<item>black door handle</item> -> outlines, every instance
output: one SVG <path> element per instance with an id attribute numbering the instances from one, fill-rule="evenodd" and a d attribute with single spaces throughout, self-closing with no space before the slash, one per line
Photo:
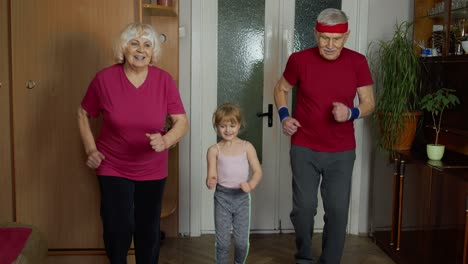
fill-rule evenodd
<path id="1" fill-rule="evenodd" d="M 255 115 L 257 115 L 257 117 L 262 117 L 267 116 L 268 118 L 268 127 L 272 127 L 273 125 L 273 106 L 272 104 L 268 104 L 268 112 L 265 113 L 259 112 Z"/>

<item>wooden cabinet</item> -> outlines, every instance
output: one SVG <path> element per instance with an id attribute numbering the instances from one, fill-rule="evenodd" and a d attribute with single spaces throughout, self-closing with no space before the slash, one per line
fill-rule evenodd
<path id="1" fill-rule="evenodd" d="M 133 3 L 125 0 L 81 1 L 42 0 L 35 1 L 18 0 L 11 2 L 11 40 L 12 108 L 15 211 L 15 220 L 22 223 L 33 224 L 46 233 L 50 249 L 68 249 L 103 248 L 101 226 L 99 212 L 99 189 L 94 173 L 84 165 L 85 157 L 77 126 L 76 111 L 91 79 L 98 70 L 113 63 L 112 44 L 115 38 L 124 26 L 135 19 Z"/>
<path id="2" fill-rule="evenodd" d="M 163 16 L 178 17 L 178 1 L 176 0 L 154 1 L 139 0 L 139 21 L 143 21 L 143 17 L 153 16 L 155 17 L 159 16 Z"/>
<path id="3" fill-rule="evenodd" d="M 445 112 L 439 142 L 447 147 L 442 162 L 428 161 L 425 151 L 425 144 L 433 142 L 434 133 L 431 124 L 431 117 L 425 114 L 422 129 L 418 135 L 412 151 L 393 153 L 391 161 L 386 167 L 393 167 L 393 173 L 375 174 L 373 182 L 373 206 L 371 234 L 379 246 L 397 263 L 468 263 L 467 255 L 468 243 L 467 209 L 466 205 L 468 190 L 468 124 L 465 120 L 468 113 L 468 89 L 466 89 L 466 70 L 468 66 L 468 54 L 456 55 L 456 44 L 466 36 L 463 29 L 467 29 L 468 11 L 468 1 L 450 0 L 414 0 L 414 33 L 413 38 L 415 42 L 424 42 L 427 47 L 441 47 L 437 56 L 421 56 L 423 92 L 443 88 L 454 89 L 461 102 L 458 106 Z M 422 53 L 421 49 L 417 49 L 417 53 Z M 385 170 L 385 165 L 380 168 Z"/>
<path id="4" fill-rule="evenodd" d="M 468 28 L 468 1 L 464 0 L 414 0 L 414 40 L 417 42 L 424 42 L 426 47 L 431 48 L 436 47 L 440 47 L 438 55 L 444 56 L 453 55 L 457 53 L 456 47 L 461 41 L 466 39 L 468 35 L 466 31 Z M 462 49 L 458 51 L 464 52 Z"/>
<path id="5" fill-rule="evenodd" d="M 43 0 L 32 1 L 24 0 L 0 0 L 0 65 L 0 126 L 2 133 L 0 140 L 0 221 L 14 221 L 35 225 L 46 234 L 51 254 L 81 252 L 85 254 L 103 253 L 102 229 L 99 212 L 100 198 L 97 180 L 93 172 L 85 166 L 85 156 L 77 125 L 76 111 L 89 83 L 97 71 L 114 63 L 112 47 L 114 41 L 124 26 L 139 19 L 138 14 L 142 9 L 138 6 L 138 0 L 91 0 L 77 1 Z M 168 19 L 155 17 L 151 20 L 159 31 L 166 35 L 167 40 L 163 45 L 164 50 L 159 66 L 178 78 L 178 18 L 174 16 Z M 165 196 L 172 197 L 172 201 L 178 201 L 178 148 L 170 151 L 170 174 Z M 168 235 L 174 236 L 178 234 L 177 215 L 175 219 L 166 219 L 163 227 Z M 96 132 L 99 128 L 99 120 L 92 120 L 92 127 Z M 170 8 L 177 15 L 177 1 L 173 0 L 174 6 Z"/>
<path id="6" fill-rule="evenodd" d="M 161 36 L 160 37 L 162 44 L 162 55 L 157 66 L 162 68 L 169 72 L 177 82 L 179 78 L 178 73 L 178 63 L 179 59 L 178 55 L 179 43 L 179 35 L 178 27 L 179 29 L 178 8 L 178 0 L 170 0 L 170 6 L 163 6 L 155 4 L 151 4 L 150 1 L 139 0 L 139 19 L 141 22 L 151 24 Z"/>
<path id="7" fill-rule="evenodd" d="M 179 59 L 179 37 L 178 0 L 172 0 L 168 1 L 168 5 L 158 5 L 156 1 L 150 1 L 138 0 L 139 21 L 153 26 L 160 36 L 162 52 L 157 66 L 169 72 L 178 84 L 179 74 L 179 69 L 178 65 Z M 169 177 L 167 178 L 163 200 L 161 228 L 167 236 L 174 237 L 178 235 L 178 215 L 179 179 L 178 175 L 179 173 L 178 166 L 179 148 L 177 144 L 175 147 L 170 150 L 169 165 Z"/>
<path id="8" fill-rule="evenodd" d="M 9 35 L 8 20 L 9 16 L 8 11 L 8 0 L 0 0 L 0 132 L 0 213 L 0 223 L 5 222 L 13 221 L 13 196 L 11 171 L 11 151 L 10 108 L 10 85 L 11 85 L 9 73 L 9 61 L 10 57 L 9 48 Z"/>
<path id="9" fill-rule="evenodd" d="M 445 144 L 447 149 L 466 155 L 468 155 L 468 122 L 464 122 L 468 113 L 468 89 L 466 89 L 466 70 L 468 66 L 468 53 L 458 54 L 457 46 L 460 45 L 460 41 L 468 38 L 468 0 L 414 0 L 414 33 L 413 38 L 415 42 L 424 42 L 428 47 L 437 46 L 441 46 L 440 53 L 436 56 L 421 56 L 420 62 L 422 66 L 422 84 L 423 92 L 431 92 L 437 89 L 443 88 L 447 88 L 456 90 L 456 95 L 460 98 L 461 104 L 445 112 L 440 135 L 440 144 Z M 423 128 L 425 128 L 425 143 L 429 142 L 433 143 L 433 136 L 431 117 L 425 113 Z M 421 49 L 417 49 L 417 52 L 422 53 Z M 432 44 L 438 42 L 440 44 Z"/>
<path id="10" fill-rule="evenodd" d="M 397 263 L 466 263 L 465 250 L 468 246 L 468 242 L 464 236 L 468 228 L 466 224 L 466 202 L 468 191 L 468 160 L 466 156 L 450 152 L 446 154 L 443 162 L 426 161 L 425 153 L 409 152 L 395 153 L 394 175 L 377 175 L 374 185 L 375 200 L 372 235 L 379 246 Z M 386 185 L 381 183 L 387 181 Z"/>

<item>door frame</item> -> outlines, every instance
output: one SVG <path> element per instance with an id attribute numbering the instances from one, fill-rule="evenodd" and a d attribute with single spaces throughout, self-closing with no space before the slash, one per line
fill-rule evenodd
<path id="1" fill-rule="evenodd" d="M 212 128 L 210 113 L 216 108 L 217 98 L 216 90 L 217 80 L 217 74 L 206 70 L 207 65 L 217 65 L 217 61 L 213 55 L 217 50 L 216 41 L 209 41 L 210 45 L 201 45 L 203 40 L 210 39 L 217 40 L 217 17 L 206 15 L 217 11 L 217 0 L 180 0 L 180 7 L 182 11 L 187 7 L 192 11 L 184 14 L 192 14 L 190 19 L 184 18 L 184 23 L 179 32 L 183 31 L 188 28 L 190 34 L 184 33 L 185 37 L 190 36 L 185 41 L 181 41 L 181 53 L 190 54 L 189 56 L 180 56 L 181 61 L 180 65 L 190 65 L 190 74 L 180 74 L 180 84 L 189 84 L 188 89 L 181 89 L 181 95 L 186 105 L 186 110 L 190 120 L 190 132 L 181 143 L 180 160 L 181 173 L 180 182 L 181 194 L 179 207 L 181 223 L 179 227 L 180 233 L 184 235 L 197 236 L 201 235 L 201 218 L 202 198 L 201 191 L 204 187 L 204 182 L 206 171 L 206 150 L 211 144 L 215 143 L 216 137 L 214 130 L 207 133 L 206 128 Z M 362 179 L 369 175 L 369 163 L 362 157 L 370 155 L 370 143 L 367 139 L 368 129 L 363 120 L 357 120 L 355 124 L 356 142 L 356 159 L 353 174 L 348 232 L 352 234 L 367 232 L 367 199 L 365 195 L 361 195 L 362 190 L 366 190 L 366 186 L 361 186 Z M 367 36 L 369 0 L 342 0 L 342 8 L 350 18 L 349 25 L 351 33 L 346 46 L 364 54 L 367 49 Z"/>

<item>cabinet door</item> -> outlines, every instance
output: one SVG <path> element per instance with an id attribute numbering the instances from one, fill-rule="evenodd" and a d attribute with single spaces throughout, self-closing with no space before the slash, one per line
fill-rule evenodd
<path id="1" fill-rule="evenodd" d="M 160 57 L 156 66 L 168 71 L 178 84 L 179 58 L 179 39 L 178 32 L 179 24 L 178 13 L 179 1 L 172 0 L 169 7 L 161 5 L 151 4 L 148 3 L 157 1 L 144 1 L 140 2 L 141 14 L 141 22 L 152 25 L 161 36 L 162 44 L 162 52 Z M 178 233 L 178 229 L 179 215 L 178 211 L 179 187 L 179 159 L 179 147 L 177 143 L 175 147 L 170 149 L 168 169 L 169 176 L 166 181 L 162 207 L 161 229 L 167 237 L 177 237 Z"/>
<path id="2" fill-rule="evenodd" d="M 446 0 L 442 1 L 414 0 L 414 40 L 418 42 L 424 41 L 427 48 L 434 46 L 441 52 L 430 56 L 462 55 L 464 53 L 461 47 L 457 48 L 457 44 L 461 45 L 461 41 L 466 40 L 468 35 L 466 31 L 468 28 L 468 1 L 464 0 Z"/>
<path id="3" fill-rule="evenodd" d="M 409 260 L 408 263 L 431 263 L 425 261 L 428 257 L 428 239 L 430 236 L 427 231 L 429 223 L 429 209 L 431 206 L 431 191 L 432 183 L 431 168 L 417 163 L 410 163 L 406 167 L 403 195 L 402 221 L 401 226 L 400 249 L 399 254 L 405 259 Z"/>
<path id="4" fill-rule="evenodd" d="M 98 184 L 93 172 L 85 167 L 85 157 L 77 125 L 76 110 L 90 81 L 98 70 L 112 63 L 112 42 L 125 25 L 135 20 L 134 2 L 126 0 L 89 0 L 73 1 L 51 0 L 11 0 L 11 14 L 13 109 L 15 195 L 16 221 L 33 224 L 46 233 L 50 248 L 98 248 L 102 247 Z"/>

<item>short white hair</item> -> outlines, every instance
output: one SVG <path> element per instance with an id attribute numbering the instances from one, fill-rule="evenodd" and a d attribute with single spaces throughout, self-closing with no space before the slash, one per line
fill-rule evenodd
<path id="1" fill-rule="evenodd" d="M 348 18 L 346 14 L 341 10 L 333 8 L 327 8 L 320 12 L 320 13 L 317 17 L 317 22 L 318 22 L 322 24 L 331 26 L 348 22 Z"/>
<path id="2" fill-rule="evenodd" d="M 124 54 L 130 40 L 141 37 L 150 41 L 153 49 L 151 60 L 151 64 L 155 65 L 159 58 L 161 50 L 161 47 L 159 39 L 158 34 L 154 28 L 150 24 L 136 23 L 130 23 L 124 28 L 119 37 L 116 41 L 114 47 L 114 58 L 117 63 L 125 63 L 125 58 Z"/>

